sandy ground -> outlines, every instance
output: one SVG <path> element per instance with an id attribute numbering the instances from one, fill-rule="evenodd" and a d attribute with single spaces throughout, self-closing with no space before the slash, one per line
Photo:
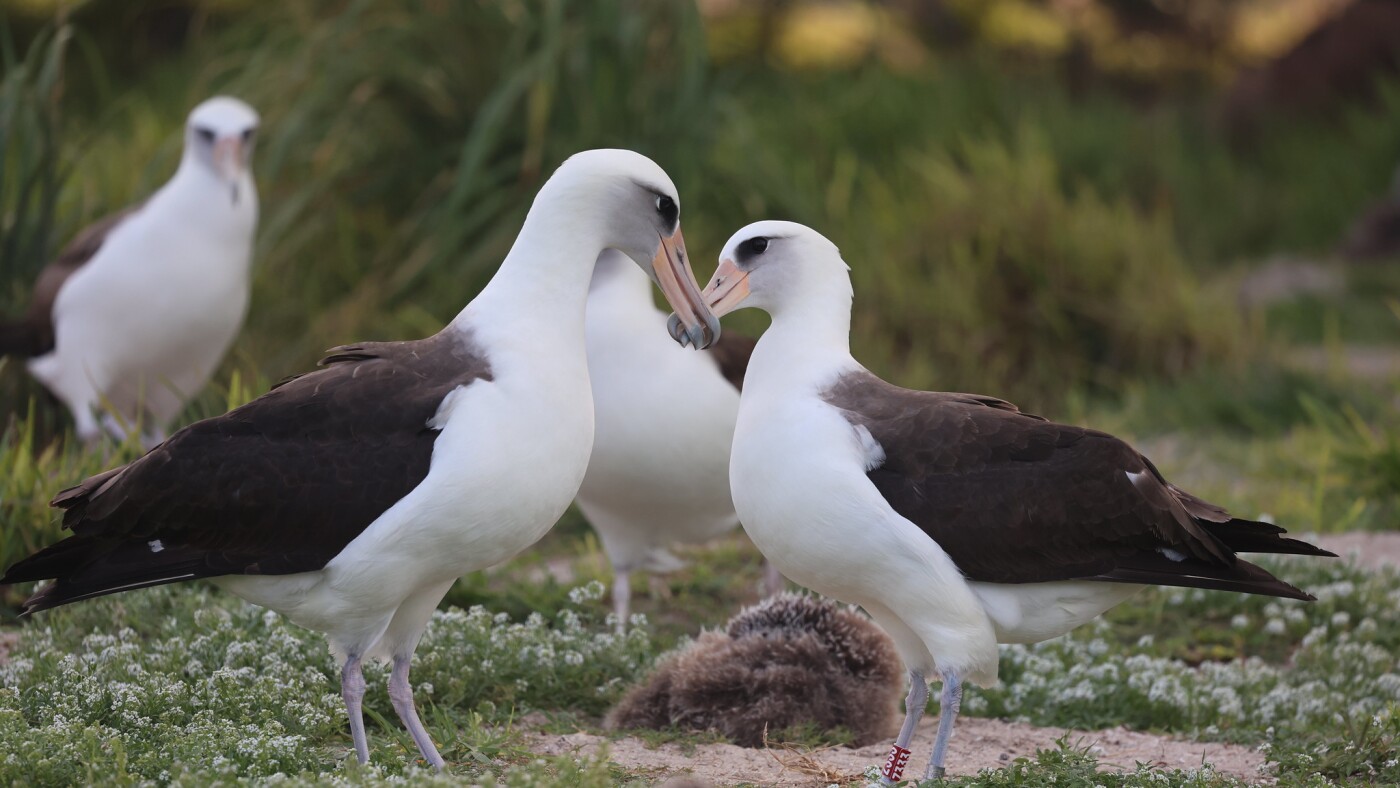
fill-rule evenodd
<path id="1" fill-rule="evenodd" d="M 1383 566 L 1400 567 L 1400 533 L 1394 532 L 1373 533 L 1369 532 L 1354 532 L 1350 533 L 1310 536 L 1305 538 L 1321 546 L 1355 562 L 1359 565 L 1371 569 L 1377 569 Z"/>
<path id="2" fill-rule="evenodd" d="M 858 780 L 867 767 L 883 763 L 889 747 L 888 743 L 857 749 L 839 747 L 807 752 L 775 743 L 767 749 L 748 749 L 726 744 L 683 745 L 672 743 L 650 749 L 638 739 L 624 738 L 616 741 L 586 733 L 557 735 L 532 734 L 532 749 L 543 754 L 595 755 L 606 745 L 609 760 L 632 771 L 654 774 L 658 781 L 673 775 L 690 775 L 705 784 L 725 786 L 743 782 L 766 786 L 821 786 Z M 1071 743 L 1093 747 L 1103 769 L 1132 769 L 1138 761 L 1160 767 L 1191 769 L 1209 760 L 1219 772 L 1248 780 L 1260 779 L 1259 768 L 1265 763 L 1262 755 L 1251 748 L 1232 745 L 1198 743 L 1120 729 L 1091 732 L 1068 731 Z M 981 769 L 1005 766 L 1018 757 L 1031 757 L 1038 748 L 1052 748 L 1067 731 L 988 719 L 964 718 L 958 721 L 948 757 L 949 774 L 970 775 Z M 921 776 L 931 749 L 937 720 L 926 718 L 919 728 L 906 778 Z"/>
<path id="3" fill-rule="evenodd" d="M 1289 354 L 1289 360 L 1305 371 L 1317 374 L 1342 373 L 1358 379 L 1374 381 L 1388 381 L 1400 377 L 1400 350 L 1390 347 L 1351 345 L 1345 345 L 1337 348 L 1316 346 L 1294 348 Z"/>
<path id="4" fill-rule="evenodd" d="M 1318 295 L 1322 296 L 1339 294 L 1345 290 L 1345 274 L 1341 267 L 1307 259 L 1279 256 L 1268 261 L 1263 265 L 1247 273 L 1238 283 L 1237 297 L 1241 307 L 1262 308 L 1278 302 L 1293 300 L 1305 295 Z"/>
<path id="5" fill-rule="evenodd" d="M 726 744 L 686 745 L 669 743 L 652 749 L 639 739 L 627 738 L 610 741 L 605 737 L 581 732 L 567 735 L 531 734 L 532 749 L 543 754 L 595 755 L 605 746 L 610 760 L 630 771 L 655 775 L 658 781 L 675 776 L 693 776 L 702 785 L 726 786 L 738 783 L 779 786 L 819 786 L 856 780 L 869 765 L 883 763 L 888 744 L 857 749 L 830 748 L 808 753 L 779 743 L 764 749 L 748 749 Z M 1138 761 L 1165 768 L 1195 769 L 1208 760 L 1219 772 L 1247 780 L 1259 780 L 1264 757 L 1250 747 L 1194 742 L 1119 728 L 1095 732 L 1069 731 L 1070 741 L 1094 747 L 1102 768 L 1132 769 Z M 979 769 L 1004 766 L 1017 757 L 1032 756 L 1038 748 L 1051 748 L 1067 731 L 989 719 L 961 718 L 950 747 L 949 770 L 956 775 L 975 774 Z M 1313 541 L 1368 568 L 1400 567 L 1400 533 L 1350 533 L 1307 537 Z M 936 719 L 925 719 L 917 734 L 913 760 L 905 776 L 920 776 L 931 748 Z"/>

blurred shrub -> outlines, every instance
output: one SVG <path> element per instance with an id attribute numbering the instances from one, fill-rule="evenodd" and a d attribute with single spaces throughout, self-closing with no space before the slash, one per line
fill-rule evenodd
<path id="1" fill-rule="evenodd" d="M 59 120 L 59 102 L 64 56 L 72 32 L 66 27 L 37 36 L 23 56 L 17 54 L 2 15 L 0 19 L 0 137 L 0 309 L 14 306 L 51 251 L 55 209 L 64 173 L 64 152 Z"/>
<path id="2" fill-rule="evenodd" d="M 1206 360 L 1227 361 L 1244 354 L 1247 331 L 1225 294 L 1203 288 L 1181 254 L 1167 212 L 1142 210 L 1129 199 L 1104 197 L 1089 183 L 1068 187 L 1048 147 L 1036 133 L 1022 132 L 1008 140 L 963 141 L 871 156 L 893 159 L 866 164 L 847 155 L 777 175 L 784 164 L 772 161 L 773 181 L 763 187 L 779 204 L 758 209 L 812 224 L 840 246 L 855 281 L 854 349 L 868 364 L 907 386 L 994 392 L 1016 398 L 1025 407 L 1041 407 L 1083 388 L 1118 391 L 1130 380 L 1177 375 Z M 763 182 L 767 169 L 748 175 Z"/>
<path id="3" fill-rule="evenodd" d="M 1114 392 L 1132 377 L 1173 375 L 1206 359 L 1234 359 L 1249 338 L 1220 297 L 1197 283 L 1212 264 L 1282 248 L 1327 248 L 1355 209 L 1383 187 L 1399 140 L 1400 92 L 1388 92 L 1379 113 L 1345 113 L 1340 132 L 1301 123 L 1280 128 L 1249 151 L 1233 151 L 1211 130 L 1201 106 L 1186 100 L 1145 109 L 1110 93 L 1072 94 L 1059 75 L 972 53 L 923 63 L 916 72 L 895 73 L 870 58 L 844 72 L 781 74 L 745 63 L 710 66 L 700 16 L 691 4 L 616 0 L 594 3 L 407 0 L 253 4 L 121 92 L 116 120 L 94 129 L 80 173 L 63 191 L 59 212 L 68 228 L 150 190 L 173 170 L 184 112 L 213 91 L 240 94 L 264 112 L 264 128 L 255 163 L 263 204 L 255 297 L 249 322 L 229 365 L 251 382 L 305 369 L 323 348 L 351 339 L 420 336 L 437 329 L 477 291 L 505 254 L 539 183 L 566 155 L 591 146 L 630 146 L 658 159 L 681 187 L 688 240 L 698 260 L 709 260 L 729 232 L 756 218 L 789 218 L 812 225 L 839 242 L 856 271 L 857 349 L 881 371 L 909 385 L 984 389 L 1036 406 L 1083 386 Z M 225 399 L 214 393 L 189 412 L 215 413 Z M 762 322 L 740 315 L 738 326 L 752 330 Z"/>
<path id="4" fill-rule="evenodd" d="M 23 56 L 18 53 L 5 18 L 0 11 L 0 104 L 0 321 L 22 311 L 31 283 L 57 244 L 56 217 L 61 190 L 72 165 L 72 153 L 64 147 L 60 110 L 65 55 L 73 33 L 67 26 L 46 30 L 33 38 Z M 25 374 L 0 374 L 0 404 L 15 403 L 14 415 L 23 415 L 32 399 L 47 400 L 42 388 Z M 52 432 L 60 422 L 54 409 L 29 410 L 30 420 L 39 419 L 42 433 Z M 0 358 L 0 373 L 8 366 L 18 366 L 18 359 Z M 0 409 L 0 431 L 8 424 L 12 414 Z"/>
<path id="5" fill-rule="evenodd" d="M 258 154 L 259 182 L 265 185 L 260 278 L 253 309 L 272 335 L 249 351 L 257 358 L 275 358 L 278 373 L 303 365 L 319 350 L 348 336 L 418 334 L 434 330 L 460 309 L 487 279 L 509 247 L 536 189 L 558 163 L 579 149 L 628 146 L 661 160 L 680 184 L 694 180 L 702 163 L 692 154 L 706 127 L 706 65 L 698 18 L 690 4 L 656 4 L 632 0 L 609 0 L 585 5 L 561 2 L 516 3 L 411 1 L 396 2 L 314 3 L 262 7 L 225 46 L 239 57 L 215 60 L 206 78 L 266 109 L 265 135 Z"/>
<path id="6" fill-rule="evenodd" d="M 911 160 L 909 181 L 872 206 L 880 213 L 905 216 L 904 232 L 887 233 L 888 248 L 879 260 L 899 259 L 913 263 L 897 276 L 886 265 L 856 266 L 857 283 L 868 302 L 861 314 L 866 335 L 893 337 L 882 348 L 893 362 L 915 371 L 925 363 L 946 386 L 1013 393 L 1033 403 L 1081 386 L 1117 389 L 1133 378 L 1174 376 L 1205 359 L 1226 359 L 1241 349 L 1242 324 L 1226 299 L 1201 287 L 1178 251 L 1169 219 L 1160 212 L 1144 213 L 1124 199 L 1105 199 L 1088 185 L 1062 192 L 1055 162 L 1035 136 L 1026 135 L 1009 146 L 998 142 L 968 142 L 949 153 L 936 153 Z M 915 206 L 924 217 L 911 216 L 900 206 Z"/>

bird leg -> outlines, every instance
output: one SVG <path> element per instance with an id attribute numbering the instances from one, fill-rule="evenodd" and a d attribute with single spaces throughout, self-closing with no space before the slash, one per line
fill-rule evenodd
<path id="1" fill-rule="evenodd" d="M 342 669 L 342 697 L 347 709 L 354 746 L 359 764 L 368 764 L 369 754 L 362 713 L 362 705 L 366 687 L 361 668 L 361 658 L 357 655 L 349 655 Z"/>
<path id="2" fill-rule="evenodd" d="M 943 686 L 940 698 L 940 712 L 939 723 L 931 759 L 924 780 L 943 779 L 945 775 L 945 757 L 956 718 L 959 713 L 963 690 L 959 677 L 950 670 L 942 673 Z"/>
<path id="3" fill-rule="evenodd" d="M 394 709 L 414 740 L 425 760 L 437 770 L 441 771 L 446 764 L 421 722 L 417 714 L 409 681 L 410 655 L 394 656 L 391 674 L 388 684 L 388 692 Z"/>
<path id="4" fill-rule="evenodd" d="M 617 634 L 624 634 L 630 614 L 631 589 L 630 584 L 630 572 L 623 570 L 616 570 L 612 592 L 615 618 L 616 618 L 615 626 Z"/>
<path id="5" fill-rule="evenodd" d="M 893 785 L 900 781 L 904 770 L 907 765 L 911 751 L 909 746 L 918 723 L 924 712 L 929 693 L 926 682 L 922 674 L 911 670 L 909 674 L 910 678 L 910 688 L 906 701 L 906 717 L 884 765 L 880 770 L 881 785 Z"/>
<path id="6" fill-rule="evenodd" d="M 772 562 L 765 559 L 764 564 L 763 572 L 764 594 L 765 598 L 774 596 L 781 592 L 784 588 L 785 581 L 782 575 Z"/>

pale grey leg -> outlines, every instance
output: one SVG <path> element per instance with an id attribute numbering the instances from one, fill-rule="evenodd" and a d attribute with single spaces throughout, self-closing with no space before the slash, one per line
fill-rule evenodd
<path id="1" fill-rule="evenodd" d="M 763 572 L 764 578 L 764 591 L 765 598 L 773 596 L 784 590 L 785 581 L 782 575 L 776 568 L 771 561 L 765 559 Z"/>
<path id="2" fill-rule="evenodd" d="M 622 634 L 625 630 L 630 616 L 630 602 L 631 598 L 630 577 L 630 572 L 623 570 L 616 570 L 614 583 L 612 591 L 616 621 L 615 627 L 618 634 Z"/>
<path id="3" fill-rule="evenodd" d="M 910 754 L 910 744 L 918 723 L 924 713 L 929 693 L 923 674 L 910 670 L 910 689 L 906 699 L 906 718 L 885 763 L 880 769 L 881 785 L 893 785 L 899 781 L 908 762 Z"/>
<path id="4" fill-rule="evenodd" d="M 362 713 L 362 705 L 366 687 L 361 668 L 361 658 L 357 655 L 350 655 L 342 668 L 342 697 L 347 709 L 355 751 L 360 764 L 368 764 L 369 754 Z"/>
<path id="5" fill-rule="evenodd" d="M 391 702 L 400 719 L 414 740 L 425 760 L 440 772 L 446 764 L 417 715 L 409 679 L 411 656 L 395 656 L 393 663 L 388 689 Z"/>
<path id="6" fill-rule="evenodd" d="M 940 699 L 940 712 L 939 723 L 932 755 L 924 780 L 943 779 L 945 775 L 945 761 L 948 746 L 956 718 L 959 713 L 963 690 L 959 677 L 950 670 L 942 673 L 943 687 Z"/>

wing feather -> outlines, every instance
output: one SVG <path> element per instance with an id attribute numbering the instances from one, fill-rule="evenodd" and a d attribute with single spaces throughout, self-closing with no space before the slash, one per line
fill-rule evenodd
<path id="1" fill-rule="evenodd" d="M 1019 583 L 1091 579 L 1231 589 L 1284 596 L 1302 594 L 1235 556 L 1235 550 L 1332 555 L 1305 543 L 1281 537 L 1282 529 L 1232 518 L 1221 508 L 1172 487 L 1146 458 L 1112 435 L 1023 414 L 1013 404 L 986 396 L 904 390 L 863 371 L 844 376 L 826 394 L 827 401 L 841 409 L 852 423 L 867 428 L 886 454 L 884 462 L 867 475 L 893 509 L 933 537 L 971 581 Z"/>
<path id="2" fill-rule="evenodd" d="M 437 432 L 429 424 L 443 399 L 456 388 L 492 378 L 485 356 L 459 334 L 444 332 L 426 340 L 346 346 L 332 350 L 320 369 L 287 381 L 245 406 L 186 427 L 133 463 L 92 477 L 54 498 L 73 536 L 11 567 L 0 583 L 56 578 L 57 582 L 30 602 L 29 611 L 132 587 L 228 574 L 285 574 L 320 569 L 383 512 L 414 488 L 427 473 Z"/>

